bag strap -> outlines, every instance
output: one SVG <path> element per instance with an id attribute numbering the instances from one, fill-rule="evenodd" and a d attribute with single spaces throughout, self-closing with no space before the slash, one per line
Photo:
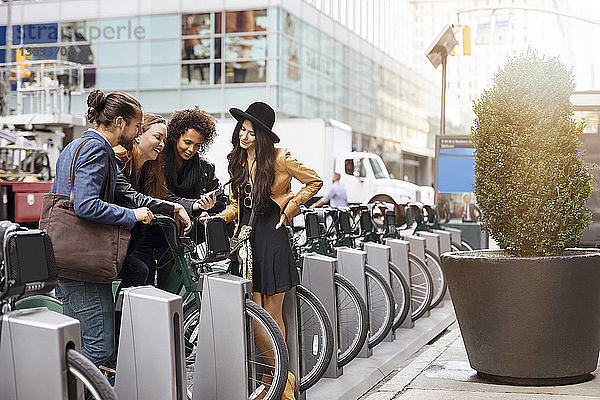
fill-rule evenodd
<path id="1" fill-rule="evenodd" d="M 78 146 L 75 151 L 73 158 L 71 162 L 70 171 L 70 203 L 74 205 L 74 187 L 75 171 L 75 167 L 76 161 L 82 148 L 84 144 L 93 139 L 98 139 L 93 137 L 89 137 L 82 141 Z M 104 201 L 108 203 L 108 188 L 105 188 L 104 197 Z"/>
<path id="2" fill-rule="evenodd" d="M 248 224 L 250 226 L 252 226 L 253 220 L 255 215 L 255 211 L 253 207 L 252 210 Z M 234 237 L 237 237 L 240 231 L 240 223 L 238 223 L 233 234 Z"/>
<path id="3" fill-rule="evenodd" d="M 250 217 L 248 225 L 251 226 L 252 226 L 253 220 L 255 215 L 255 211 L 254 207 L 253 207 Z"/>

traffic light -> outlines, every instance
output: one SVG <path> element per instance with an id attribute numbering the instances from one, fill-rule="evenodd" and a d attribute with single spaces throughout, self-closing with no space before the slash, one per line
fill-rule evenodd
<path id="1" fill-rule="evenodd" d="M 471 55 L 471 46 L 470 31 L 470 27 L 468 26 L 464 26 L 463 29 L 463 55 Z"/>

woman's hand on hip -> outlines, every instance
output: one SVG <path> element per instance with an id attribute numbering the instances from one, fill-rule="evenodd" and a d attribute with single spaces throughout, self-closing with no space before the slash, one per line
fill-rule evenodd
<path id="1" fill-rule="evenodd" d="M 280 219 L 278 223 L 275 227 L 275 229 L 279 229 L 282 226 L 286 224 L 287 220 L 287 218 L 285 214 L 283 212 L 280 217 Z"/>

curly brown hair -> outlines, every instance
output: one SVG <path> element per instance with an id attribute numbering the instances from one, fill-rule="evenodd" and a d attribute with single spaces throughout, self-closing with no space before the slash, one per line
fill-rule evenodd
<path id="1" fill-rule="evenodd" d="M 179 138 L 189 129 L 194 129 L 200 133 L 204 139 L 200 148 L 200 153 L 204 153 L 212 143 L 217 134 L 214 117 L 197 107 L 193 109 L 188 109 L 175 111 L 168 122 L 167 131 L 168 133 L 165 148 L 168 151 L 174 151 Z"/>

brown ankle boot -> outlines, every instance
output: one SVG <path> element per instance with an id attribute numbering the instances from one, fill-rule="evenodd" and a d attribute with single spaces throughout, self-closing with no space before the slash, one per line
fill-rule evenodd
<path id="1" fill-rule="evenodd" d="M 290 372 L 288 372 L 288 377 L 284 391 L 282 395 L 281 400 L 295 400 L 295 396 L 296 380 L 295 376 Z"/>

